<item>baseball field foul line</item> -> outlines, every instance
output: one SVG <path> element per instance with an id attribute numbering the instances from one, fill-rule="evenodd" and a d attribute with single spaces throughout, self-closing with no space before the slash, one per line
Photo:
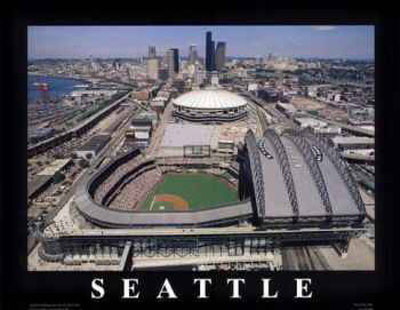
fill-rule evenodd
<path id="1" fill-rule="evenodd" d="M 151 203 L 149 211 L 152 211 L 153 205 L 155 201 L 156 195 L 154 195 Z"/>

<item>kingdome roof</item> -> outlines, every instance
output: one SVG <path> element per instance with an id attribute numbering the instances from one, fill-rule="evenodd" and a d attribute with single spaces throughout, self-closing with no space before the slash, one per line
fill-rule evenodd
<path id="1" fill-rule="evenodd" d="M 184 94 L 180 96 L 174 100 L 174 104 L 180 106 L 189 108 L 202 109 L 227 109 L 240 107 L 246 105 L 247 103 L 245 99 L 235 94 L 225 90 L 220 90 L 211 89 L 207 90 L 198 90 L 189 92 Z"/>

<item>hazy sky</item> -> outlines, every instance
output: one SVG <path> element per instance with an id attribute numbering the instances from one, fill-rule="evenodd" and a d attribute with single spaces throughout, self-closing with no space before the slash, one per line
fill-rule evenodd
<path id="1" fill-rule="evenodd" d="M 129 57 L 146 56 L 149 44 L 156 46 L 157 54 L 164 54 L 165 49 L 174 47 L 179 49 L 181 55 L 187 56 L 190 43 L 197 45 L 199 55 L 204 57 L 205 41 L 205 31 L 213 31 L 213 41 L 225 41 L 227 45 L 227 56 L 261 56 L 271 53 L 277 56 L 312 57 L 365 58 L 374 59 L 374 26 L 368 26 L 29 26 L 28 31 L 28 58 L 70 58 L 80 57 Z"/>

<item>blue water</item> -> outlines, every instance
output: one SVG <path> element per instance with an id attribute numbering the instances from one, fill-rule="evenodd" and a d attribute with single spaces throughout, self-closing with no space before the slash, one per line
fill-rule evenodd
<path id="1" fill-rule="evenodd" d="M 32 85 L 35 83 L 47 83 L 49 86 L 48 97 L 53 100 L 61 97 L 70 93 L 74 90 L 74 86 L 80 84 L 84 84 L 85 82 L 81 80 L 74 79 L 68 78 L 63 78 L 42 76 L 28 75 L 28 103 L 34 103 L 42 97 L 42 92 L 38 90 L 37 86 Z"/>

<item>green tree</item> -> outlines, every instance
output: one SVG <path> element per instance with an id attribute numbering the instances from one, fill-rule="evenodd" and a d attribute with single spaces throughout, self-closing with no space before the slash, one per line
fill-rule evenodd
<path id="1" fill-rule="evenodd" d="M 58 171 L 59 172 L 56 172 L 53 178 L 55 184 L 62 182 L 65 178 L 65 175 L 62 173 Z"/>

